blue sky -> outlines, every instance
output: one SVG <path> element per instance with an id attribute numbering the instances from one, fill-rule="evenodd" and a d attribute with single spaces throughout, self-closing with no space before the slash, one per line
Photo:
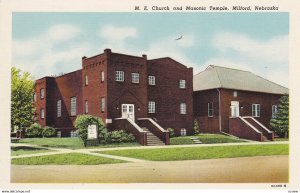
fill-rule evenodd
<path id="1" fill-rule="evenodd" d="M 44 76 L 70 72 L 81 68 L 81 56 L 89 57 L 103 52 L 104 48 L 111 48 L 115 52 L 141 56 L 146 53 L 150 59 L 168 56 L 194 69 L 194 75 L 210 65 L 216 65 L 237 68 L 250 71 L 282 85 L 288 86 L 288 51 L 289 17 L 288 13 L 183 13 L 106 13 L 13 13 L 13 46 L 12 50 L 13 56 L 13 65 L 23 70 L 29 71 L 36 79 Z M 181 40 L 175 41 L 180 35 L 184 36 Z"/>

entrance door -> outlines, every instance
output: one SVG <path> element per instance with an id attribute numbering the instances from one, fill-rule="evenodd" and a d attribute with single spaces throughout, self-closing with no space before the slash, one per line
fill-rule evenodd
<path id="1" fill-rule="evenodd" d="M 230 105 L 231 111 L 231 117 L 238 117 L 239 115 L 239 101 L 231 101 L 231 107 Z"/>
<path id="2" fill-rule="evenodd" d="M 135 120 L 134 111 L 134 105 L 132 104 L 122 104 L 122 118 L 129 118 L 134 121 Z"/>

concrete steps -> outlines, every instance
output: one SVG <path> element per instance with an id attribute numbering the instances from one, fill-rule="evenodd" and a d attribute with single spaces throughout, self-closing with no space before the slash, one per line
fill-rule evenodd
<path id="1" fill-rule="evenodd" d="M 159 146 L 164 145 L 166 144 L 162 141 L 156 136 L 145 127 L 142 127 L 143 130 L 147 132 L 147 146 Z"/>
<path id="2" fill-rule="evenodd" d="M 198 139 L 200 138 L 192 137 L 189 139 L 193 140 L 194 144 L 202 144 L 202 142 Z"/>

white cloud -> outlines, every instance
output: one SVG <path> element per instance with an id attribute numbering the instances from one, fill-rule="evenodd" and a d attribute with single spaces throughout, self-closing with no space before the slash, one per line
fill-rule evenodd
<path id="1" fill-rule="evenodd" d="M 128 38 L 133 38 L 137 37 L 138 33 L 137 34 L 137 29 L 132 27 L 119 27 L 108 25 L 110 26 L 105 26 L 102 28 L 101 29 L 99 33 L 100 37 L 101 37 L 108 41 L 115 42 L 122 41 Z"/>
<path id="2" fill-rule="evenodd" d="M 58 42 L 69 40 L 77 36 L 81 33 L 81 30 L 78 28 L 74 26 L 62 24 L 61 25 L 57 25 L 53 26 L 47 31 L 46 35 L 49 36 L 49 40 L 60 41 Z"/>

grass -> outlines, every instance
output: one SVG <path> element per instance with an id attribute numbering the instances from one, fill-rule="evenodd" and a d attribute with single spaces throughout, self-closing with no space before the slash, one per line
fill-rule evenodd
<path id="1" fill-rule="evenodd" d="M 178 137 L 170 138 L 170 144 L 173 145 L 192 144 L 194 143 L 191 138 L 193 138 L 191 137 L 197 138 L 204 144 L 223 143 L 231 143 L 242 142 L 246 142 L 243 140 L 239 139 L 229 136 L 227 136 L 219 134 L 198 134 L 200 135 L 190 136 Z"/>
<path id="2" fill-rule="evenodd" d="M 17 156 L 27 154 L 34 154 L 38 153 L 51 152 L 55 150 L 51 150 L 44 148 L 30 147 L 24 146 L 19 146 L 15 147 L 11 147 L 11 156 Z"/>
<path id="3" fill-rule="evenodd" d="M 271 145 L 246 145 L 224 146 L 200 147 L 183 147 L 151 149 L 139 149 L 123 150 L 101 151 L 101 153 L 135 158 L 148 160 L 155 161 L 162 161 L 185 160 L 194 160 L 205 159 L 224 158 L 241 157 L 256 156 L 281 155 L 288 155 L 289 151 L 289 147 L 288 144 L 273 144 Z"/>
<path id="4" fill-rule="evenodd" d="M 121 163 L 125 163 L 125 161 L 107 158 L 90 155 L 83 154 L 77 153 L 69 153 L 65 154 L 61 154 L 53 155 L 41 156 L 25 158 L 18 158 L 12 159 L 12 164 L 17 165 L 91 165 L 106 164 Z"/>
<path id="5" fill-rule="evenodd" d="M 274 141 L 289 141 L 289 138 L 274 138 Z"/>
<path id="6" fill-rule="evenodd" d="M 78 149 L 85 148 L 83 143 L 81 139 L 79 138 L 24 138 L 26 139 L 21 139 L 19 143 L 25 143 L 37 145 L 43 147 L 63 148 L 74 149 Z M 128 143 L 110 144 L 95 146 L 85 147 L 88 148 L 102 148 L 115 147 L 134 146 L 138 146 L 140 145 L 136 142 L 132 143 Z"/>

